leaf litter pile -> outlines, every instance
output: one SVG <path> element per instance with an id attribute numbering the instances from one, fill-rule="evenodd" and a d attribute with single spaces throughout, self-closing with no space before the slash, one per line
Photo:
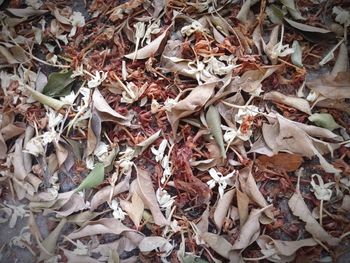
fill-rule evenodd
<path id="1" fill-rule="evenodd" d="M 350 79 L 347 36 L 350 23 L 349 3 L 345 1 L 303 0 L 190 1 L 132 0 L 127 2 L 92 0 L 81 13 L 74 9 L 74 1 L 2 1 L 0 48 L 1 79 L 0 100 L 0 138 L 1 226 L 13 228 L 24 216 L 28 223 L 17 236 L 9 236 L 1 251 L 18 247 L 29 250 L 37 262 L 325 262 L 334 262 L 349 249 L 350 219 L 350 180 L 349 119 Z M 45 234 L 37 222 L 44 216 L 48 230 Z"/>

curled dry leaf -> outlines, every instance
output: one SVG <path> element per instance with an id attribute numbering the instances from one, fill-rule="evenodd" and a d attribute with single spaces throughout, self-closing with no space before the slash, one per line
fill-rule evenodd
<path id="1" fill-rule="evenodd" d="M 131 59 L 144 59 L 155 56 L 156 54 L 161 52 L 162 50 L 161 46 L 162 44 L 165 40 L 168 33 L 169 27 L 160 35 L 146 46 L 136 51 L 129 54 L 125 55 L 126 58 Z"/>
<path id="2" fill-rule="evenodd" d="M 170 112 L 167 112 L 168 119 L 172 126 L 175 135 L 177 129 L 179 120 L 184 117 L 188 116 L 202 108 L 211 97 L 218 82 L 213 82 L 201 85 L 200 85 L 193 89 L 187 97 L 177 103 L 172 107 Z"/>
<path id="3" fill-rule="evenodd" d="M 311 234 L 314 238 L 323 242 L 327 242 L 329 245 L 334 246 L 338 245 L 340 241 L 340 239 L 332 236 L 324 230 L 324 229 L 316 220 L 312 215 L 312 214 L 308 208 L 300 192 L 298 192 L 293 194 L 293 195 L 288 202 L 288 204 L 294 215 L 298 217 L 306 223 L 305 229 Z"/>
<path id="4" fill-rule="evenodd" d="M 149 171 L 143 170 L 145 169 L 138 168 L 137 179 L 137 186 L 136 191 L 139 196 L 142 200 L 146 207 L 150 209 L 154 220 L 156 224 L 161 226 L 163 225 L 167 225 L 170 223 L 165 218 L 161 211 L 159 206 L 157 200 L 154 188 L 153 187 L 152 180 L 148 172 Z"/>
<path id="5" fill-rule="evenodd" d="M 232 201 L 235 193 L 235 189 L 232 189 L 224 194 L 223 197 L 224 198 L 219 199 L 217 206 L 214 213 L 214 221 L 218 229 L 220 230 L 223 225 Z"/>
<path id="6" fill-rule="evenodd" d="M 123 124 L 128 124 L 127 117 L 126 117 L 120 114 L 111 108 L 102 95 L 98 89 L 96 88 L 94 91 L 92 99 L 95 108 L 99 114 L 99 118 L 100 117 L 102 121 L 112 121 Z"/>
<path id="7" fill-rule="evenodd" d="M 248 204 L 249 206 L 249 197 L 244 193 L 237 189 L 237 201 L 238 211 L 240 222 L 240 226 L 242 227 L 248 219 L 249 211 Z"/>
<path id="8" fill-rule="evenodd" d="M 270 100 L 285 104 L 289 106 L 293 107 L 301 111 L 310 115 L 311 115 L 311 109 L 308 101 L 304 99 L 296 97 L 288 96 L 281 93 L 277 91 L 271 91 L 273 92 L 266 93 L 263 98 L 265 100 Z"/>
<path id="9" fill-rule="evenodd" d="M 254 178 L 252 174 L 252 166 L 249 166 L 244 168 L 239 171 L 239 179 L 240 185 L 242 192 L 246 194 L 251 200 L 257 204 L 262 208 L 268 207 L 268 204 L 264 197 L 257 186 Z M 265 215 L 271 219 L 273 219 L 273 214 L 270 208 L 265 210 Z"/>

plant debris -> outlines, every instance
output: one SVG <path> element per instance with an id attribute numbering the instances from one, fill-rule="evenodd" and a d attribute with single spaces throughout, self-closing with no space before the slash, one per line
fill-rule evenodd
<path id="1" fill-rule="evenodd" d="M 350 135 L 349 108 L 350 90 L 348 44 L 350 17 L 350 5 L 344 1 L 302 0 L 190 1 L 159 0 L 101 1 L 25 1 L 1 1 L 0 72 L 1 81 L 0 98 L 0 226 L 14 229 L 22 221 L 29 222 L 15 235 L 9 236 L 1 251 L 11 251 L 16 247 L 29 251 L 35 262 L 338 262 L 341 251 L 349 251 L 350 193 Z"/>

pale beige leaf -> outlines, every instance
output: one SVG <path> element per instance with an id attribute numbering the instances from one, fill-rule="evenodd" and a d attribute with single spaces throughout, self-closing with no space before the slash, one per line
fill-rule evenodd
<path id="1" fill-rule="evenodd" d="M 173 247 L 169 242 L 168 240 L 162 237 L 158 236 L 149 236 L 151 237 L 146 237 L 140 242 L 139 247 L 140 251 L 143 253 L 147 253 L 152 251 L 158 249 L 166 254 L 168 254 L 170 253 Z"/>
<path id="2" fill-rule="evenodd" d="M 324 230 L 324 229 L 316 220 L 312 215 L 312 214 L 308 208 L 302 197 L 300 193 L 294 193 L 288 203 L 290 208 L 295 216 L 299 217 L 300 219 L 306 223 L 305 229 L 311 234 L 314 238 L 327 243 L 332 246 L 337 246 L 340 241 L 340 239 L 332 236 Z"/>
<path id="3" fill-rule="evenodd" d="M 156 224 L 161 226 L 163 225 L 167 225 L 169 224 L 168 220 L 166 220 L 159 207 L 154 188 L 153 187 L 152 180 L 148 172 L 148 171 L 139 168 L 138 170 L 137 179 L 137 187 L 136 191 L 138 195 L 139 195 L 146 207 L 150 209 L 153 217 Z"/>
<path id="4" fill-rule="evenodd" d="M 249 197 L 244 193 L 237 189 L 237 201 L 238 211 L 240 222 L 240 226 L 242 227 L 248 219 L 249 211 L 248 204 L 249 206 Z"/>
<path id="5" fill-rule="evenodd" d="M 76 254 L 71 251 L 66 249 L 62 249 L 62 250 L 67 258 L 67 262 L 70 263 L 82 262 L 87 263 L 101 263 L 101 261 L 99 261 L 93 258 L 87 256 L 79 255 Z"/>
<path id="6" fill-rule="evenodd" d="M 91 221 L 87 224 L 78 230 L 73 232 L 68 235 L 68 238 L 74 239 L 100 234 L 105 234 L 109 233 L 113 234 L 118 235 L 126 231 L 132 231 L 136 232 L 136 231 L 127 227 L 119 220 L 112 218 L 102 218 L 102 219 L 95 221 Z"/>
<path id="7" fill-rule="evenodd" d="M 180 119 L 190 115 L 195 112 L 201 109 L 211 97 L 218 82 L 211 82 L 213 83 L 208 83 L 198 86 L 191 91 L 187 97 L 180 101 L 172 107 L 170 112 L 167 112 L 167 114 L 169 121 L 172 126 L 174 132 L 176 133 L 177 128 L 179 120 Z"/>
<path id="8" fill-rule="evenodd" d="M 239 176 L 240 186 L 242 190 L 251 200 L 257 204 L 262 208 L 264 208 L 268 206 L 268 204 L 261 192 L 259 190 L 257 186 L 251 170 L 253 166 L 249 166 L 244 168 L 239 171 Z M 272 213 L 271 209 L 266 209 L 265 213 L 268 217 L 272 219 L 273 217 L 273 213 Z"/>
<path id="9" fill-rule="evenodd" d="M 169 27 L 164 32 L 146 46 L 136 51 L 136 54 L 133 52 L 124 56 L 127 58 L 130 59 L 144 59 L 155 56 L 157 54 L 161 52 L 162 50 L 161 46 L 167 35 Z"/>
<path id="10" fill-rule="evenodd" d="M 235 189 L 233 189 L 225 193 L 221 199 L 219 199 L 217 206 L 215 209 L 214 216 L 214 221 L 218 229 L 220 230 L 224 222 L 226 217 L 233 198 L 235 193 Z"/>
<path id="11" fill-rule="evenodd" d="M 262 213 L 263 212 L 272 207 L 272 205 L 271 205 L 259 210 L 257 209 L 253 209 L 250 214 L 246 222 L 241 229 L 239 236 L 233 245 L 233 249 L 238 250 L 244 249 L 254 242 L 259 236 L 260 232 L 260 225 L 259 220 Z"/>
<path id="12" fill-rule="evenodd" d="M 208 245 L 210 247 L 217 253 L 223 257 L 227 259 L 231 258 L 230 257 L 230 251 L 234 250 L 233 249 L 233 246 L 222 236 L 218 235 L 208 232 L 201 234 L 201 237 Z"/>
<path id="13" fill-rule="evenodd" d="M 99 190 L 93 197 L 91 201 L 90 210 L 93 211 L 98 208 L 98 206 L 105 202 L 109 199 L 111 192 L 113 192 L 112 197 L 117 195 L 120 193 L 125 192 L 129 190 L 129 179 L 125 179 L 113 187 L 111 186 L 107 186 Z"/>
<path id="14" fill-rule="evenodd" d="M 141 225 L 140 224 L 142 217 L 144 209 L 144 205 L 142 200 L 138 195 L 137 193 L 134 193 L 132 197 L 132 201 L 131 203 L 127 201 L 123 200 L 120 200 L 120 204 L 122 208 L 129 216 L 134 223 L 137 228 Z"/>
<path id="15" fill-rule="evenodd" d="M 265 100 L 270 100 L 284 104 L 295 108 L 301 111 L 310 115 L 311 115 L 311 109 L 308 101 L 304 99 L 292 96 L 288 96 L 281 93 L 277 91 L 272 91 L 270 92 L 265 94 L 263 98 Z"/>
<path id="16" fill-rule="evenodd" d="M 120 114 L 111 108 L 109 104 L 106 101 L 98 89 L 96 88 L 93 94 L 92 99 L 95 108 L 99 113 L 101 120 L 106 121 L 115 121 L 119 123 L 126 123 L 127 119 L 128 118 Z"/>

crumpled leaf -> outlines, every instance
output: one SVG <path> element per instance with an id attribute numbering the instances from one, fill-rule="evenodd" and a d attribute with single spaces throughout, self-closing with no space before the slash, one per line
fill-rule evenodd
<path id="1" fill-rule="evenodd" d="M 170 123 L 171 123 L 174 134 L 176 134 L 177 126 L 178 128 L 178 123 L 180 119 L 190 115 L 198 110 L 205 105 L 206 102 L 210 99 L 214 92 L 217 82 L 211 82 L 213 83 L 208 83 L 200 85 L 194 88 L 187 97 L 180 101 L 175 104 L 170 110 L 167 114 Z"/>
<path id="2" fill-rule="evenodd" d="M 309 121 L 311 121 L 317 125 L 324 128 L 329 129 L 327 130 L 334 131 L 332 130 L 342 127 L 336 123 L 332 115 L 328 113 L 314 113 L 308 117 Z"/>
<path id="3" fill-rule="evenodd" d="M 213 136 L 219 147 L 221 152 L 221 155 L 225 160 L 226 156 L 226 152 L 224 144 L 222 132 L 221 127 L 221 118 L 219 113 L 216 107 L 212 105 L 211 105 L 208 110 L 206 114 L 206 120 L 210 131 Z"/>
<path id="4" fill-rule="evenodd" d="M 125 55 L 126 58 L 131 59 L 145 59 L 154 56 L 162 51 L 162 50 L 161 46 L 167 35 L 169 27 L 164 32 L 146 46 L 136 51 L 129 54 Z"/>
<path id="5" fill-rule="evenodd" d="M 69 94 L 72 86 L 75 79 L 70 77 L 73 75 L 71 70 L 70 70 L 66 72 L 55 72 L 50 74 L 48 78 L 48 81 L 44 88 L 42 93 L 48 96 L 53 97 L 59 97 L 64 96 Z"/>
<path id="6" fill-rule="evenodd" d="M 160 129 L 159 131 L 153 134 L 149 137 L 143 141 L 137 144 L 135 148 L 135 155 L 137 155 L 141 154 L 151 145 L 159 138 L 162 131 Z"/>
<path id="7" fill-rule="evenodd" d="M 263 98 L 265 99 L 263 100 L 270 100 L 285 104 L 287 105 L 295 108 L 310 115 L 311 115 L 311 109 L 308 101 L 304 99 L 296 97 L 288 96 L 281 93 L 277 91 L 272 91 L 270 92 L 265 94 Z"/>
<path id="8" fill-rule="evenodd" d="M 77 192 L 82 190 L 85 189 L 89 189 L 95 187 L 99 185 L 103 182 L 104 178 L 104 167 L 103 163 L 97 163 L 95 167 L 81 183 L 75 191 Z"/>
<path id="9" fill-rule="evenodd" d="M 289 241 L 275 240 L 266 235 L 262 235 L 258 238 L 257 243 L 261 249 L 261 253 L 266 256 L 269 261 L 279 263 L 286 262 L 291 262 L 295 258 L 295 254 L 297 251 L 299 249 L 306 246 L 315 246 L 318 244 L 315 240 L 311 238 L 294 241 Z"/>
<path id="10" fill-rule="evenodd" d="M 95 259 L 88 256 L 78 255 L 76 254 L 72 251 L 66 249 L 62 249 L 62 250 L 64 254 L 67 258 L 68 262 L 76 262 L 93 263 L 100 263 L 100 261 Z"/>
<path id="11" fill-rule="evenodd" d="M 153 187 L 152 180 L 148 172 L 148 171 L 139 168 L 138 170 L 137 177 L 137 184 L 136 191 L 138 195 L 139 195 L 146 207 L 150 209 L 154 220 L 156 224 L 161 226 L 164 225 L 169 225 L 169 224 L 168 220 L 166 220 L 159 207 L 154 188 Z"/>
<path id="12" fill-rule="evenodd" d="M 332 246 L 335 246 L 339 244 L 340 240 L 339 238 L 336 238 L 332 236 L 324 230 L 324 229 L 316 220 L 312 215 L 299 191 L 296 193 L 294 193 L 290 200 L 289 199 L 288 204 L 294 215 L 298 217 L 306 223 L 305 229 L 316 239 L 327 243 Z"/>

